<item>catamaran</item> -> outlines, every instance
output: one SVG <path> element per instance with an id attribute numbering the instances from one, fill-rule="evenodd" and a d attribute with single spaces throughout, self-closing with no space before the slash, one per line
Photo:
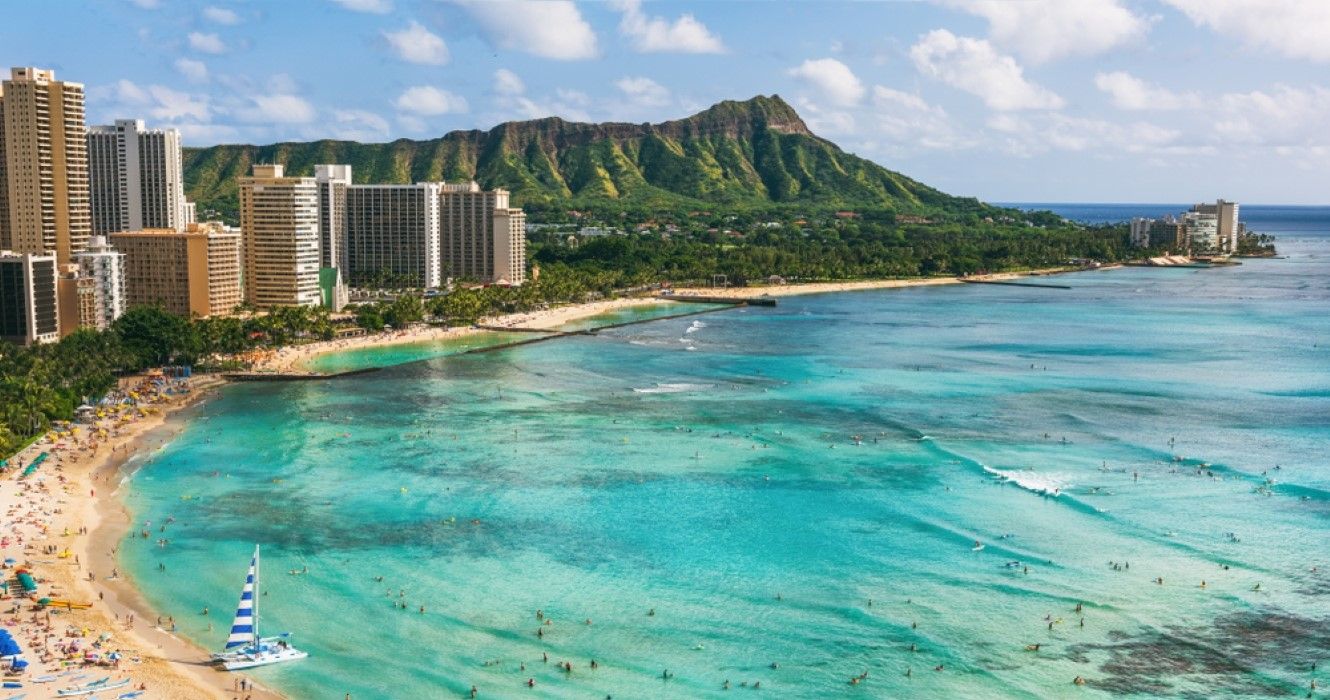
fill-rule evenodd
<path id="1" fill-rule="evenodd" d="M 290 633 L 264 638 L 259 633 L 258 599 L 260 547 L 256 545 L 229 637 L 222 652 L 211 657 L 223 670 L 232 671 L 306 658 L 308 654 L 293 647 L 288 640 Z"/>

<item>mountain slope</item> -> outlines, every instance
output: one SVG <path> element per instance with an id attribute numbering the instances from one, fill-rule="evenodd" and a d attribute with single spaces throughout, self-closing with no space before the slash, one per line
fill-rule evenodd
<path id="1" fill-rule="evenodd" d="M 845 152 L 831 142 L 813 135 L 792 107 L 775 95 L 720 103 L 688 118 L 656 124 L 572 123 L 556 117 L 501 124 L 488 131 L 453 131 L 438 139 L 371 144 L 330 140 L 262 146 L 232 145 L 184 149 L 186 192 L 201 210 L 214 209 L 235 217 L 237 180 L 255 162 L 282 162 L 290 175 L 311 175 L 317 163 L 350 163 L 356 183 L 476 180 L 488 188 L 503 187 L 513 191 L 515 204 L 529 209 L 591 207 L 605 210 L 698 208 L 714 205 L 761 208 L 795 205 L 817 209 L 882 208 L 921 213 L 987 209 L 975 200 L 952 197 L 874 163 Z"/>

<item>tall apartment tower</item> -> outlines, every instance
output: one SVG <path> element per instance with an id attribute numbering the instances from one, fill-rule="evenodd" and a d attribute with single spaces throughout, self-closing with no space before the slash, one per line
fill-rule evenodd
<path id="1" fill-rule="evenodd" d="M 0 340 L 26 346 L 34 344 L 56 342 L 60 336 L 60 329 L 57 296 L 57 268 L 54 256 L 25 254 L 0 250 Z"/>
<path id="2" fill-rule="evenodd" d="M 414 185 L 353 185 L 345 189 L 346 262 L 346 283 L 352 287 L 437 289 L 441 284 L 439 245 L 440 241 L 440 190 L 443 183 L 418 183 Z"/>
<path id="3" fill-rule="evenodd" d="M 0 207 L 5 216 L 0 222 L 0 248 L 20 253 L 53 254 L 60 265 L 70 264 L 74 254 L 85 248 L 91 231 L 86 133 L 84 119 L 84 92 L 82 84 L 55 80 L 54 72 L 30 67 L 16 67 L 11 70 L 11 78 L 0 83 L 0 116 L 3 122 L 0 134 L 0 170 L 4 184 Z"/>
<path id="4" fill-rule="evenodd" d="M 125 255 L 111 247 L 104 236 L 93 236 L 86 250 L 74 256 L 82 277 L 90 279 L 93 298 L 93 313 L 91 319 L 82 319 L 82 325 L 105 330 L 126 310 L 126 286 Z"/>
<path id="5" fill-rule="evenodd" d="M 116 120 L 112 126 L 93 126 L 88 129 L 87 142 L 91 199 L 92 234 L 103 236 L 116 232 L 148 228 L 183 230 L 189 219 L 184 190 L 180 133 L 174 129 L 146 130 L 142 120 Z"/>
<path id="6" fill-rule="evenodd" d="M 344 268 L 346 264 L 344 247 L 346 238 L 344 225 L 346 189 L 352 183 L 352 169 L 351 165 L 321 164 L 315 166 L 315 178 L 318 188 L 320 259 L 320 266 L 326 268 Z"/>
<path id="7" fill-rule="evenodd" d="M 525 220 L 521 210 L 509 208 L 509 192 L 502 189 L 483 191 L 475 181 L 463 184 L 443 185 L 441 189 L 441 256 L 443 272 L 450 277 L 493 283 L 502 282 L 519 286 L 525 281 Z"/>
<path id="8" fill-rule="evenodd" d="M 243 282 L 246 302 L 261 308 L 273 306 L 315 306 L 321 303 L 319 281 L 319 215 L 317 182 L 313 177 L 284 177 L 284 166 L 276 164 L 255 164 L 251 176 L 240 178 L 239 202 L 243 244 Z"/>

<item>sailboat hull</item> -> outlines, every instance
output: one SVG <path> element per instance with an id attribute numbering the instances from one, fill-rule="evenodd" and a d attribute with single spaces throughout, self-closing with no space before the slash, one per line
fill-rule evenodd
<path id="1" fill-rule="evenodd" d="M 241 670 L 307 658 L 308 653 L 289 646 L 281 646 L 264 644 L 262 649 L 257 651 L 250 649 L 213 655 L 213 660 L 221 670 L 230 671 Z"/>

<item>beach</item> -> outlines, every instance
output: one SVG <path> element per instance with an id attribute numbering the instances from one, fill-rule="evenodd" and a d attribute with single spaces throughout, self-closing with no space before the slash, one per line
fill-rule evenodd
<path id="1" fill-rule="evenodd" d="M 140 394 L 133 408 L 105 410 L 106 416 L 89 425 L 79 426 L 77 432 L 53 433 L 9 459 L 12 465 L 28 465 L 42 453 L 49 455 L 33 474 L 20 481 L 21 467 L 10 468 L 0 482 L 0 506 L 14 523 L 4 532 L 4 556 L 17 559 L 17 567 L 30 569 L 39 584 L 38 596 L 88 604 L 89 608 L 64 610 L 54 605 L 43 611 L 12 595 L 7 600 L 6 628 L 18 640 L 31 664 L 21 680 L 29 697 L 54 697 L 58 689 L 109 677 L 112 683 L 129 678 L 132 682 L 118 692 L 143 688 L 147 698 L 270 698 L 279 696 L 259 687 L 242 694 L 234 691 L 237 676 L 218 673 L 205 663 L 208 653 L 169 631 L 169 624 L 157 625 L 156 616 L 135 592 L 132 579 L 116 572 L 114 549 L 129 527 L 128 516 L 116 495 L 125 461 L 166 441 L 180 428 L 170 419 L 173 413 L 205 399 L 223 380 L 205 376 L 174 383 L 176 393 Z M 118 653 L 120 661 L 112 666 L 83 663 L 89 652 L 102 659 Z M 41 685 L 32 680 L 56 676 Z"/>

